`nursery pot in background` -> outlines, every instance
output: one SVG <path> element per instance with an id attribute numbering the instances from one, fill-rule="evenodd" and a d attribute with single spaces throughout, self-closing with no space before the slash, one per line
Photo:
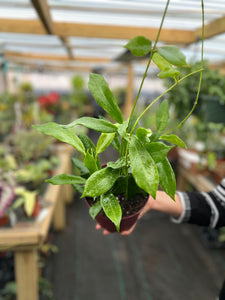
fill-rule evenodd
<path id="1" fill-rule="evenodd" d="M 7 215 L 3 215 L 0 219 L 0 227 L 9 225 L 10 221 L 8 216 Z"/>

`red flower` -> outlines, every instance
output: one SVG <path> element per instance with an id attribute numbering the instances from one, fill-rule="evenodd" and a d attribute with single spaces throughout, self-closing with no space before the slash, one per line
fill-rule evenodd
<path id="1" fill-rule="evenodd" d="M 49 103 L 51 104 L 55 104 L 59 103 L 59 97 L 58 93 L 54 92 L 51 92 L 48 96 Z"/>
<path id="2" fill-rule="evenodd" d="M 47 107 L 58 104 L 59 102 L 59 94 L 55 92 L 52 92 L 47 95 L 43 95 L 38 97 L 38 101 L 40 105 L 40 106 L 44 107 L 48 108 Z"/>

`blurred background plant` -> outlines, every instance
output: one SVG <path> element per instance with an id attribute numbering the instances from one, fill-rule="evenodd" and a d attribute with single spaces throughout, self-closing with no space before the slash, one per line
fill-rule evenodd
<path id="1" fill-rule="evenodd" d="M 224 123 L 225 103 L 225 77 L 217 70 L 209 69 L 207 61 L 204 61 L 204 68 L 202 84 L 198 104 L 194 112 L 202 121 L 208 122 L 212 121 L 218 123 Z M 196 94 L 198 87 L 198 73 L 185 79 L 170 92 L 168 93 L 167 98 L 169 102 L 173 105 L 174 115 L 178 120 L 182 120 L 191 108 L 195 100 Z M 183 75 L 187 75 L 190 72 L 197 71 L 200 67 L 200 62 L 195 62 L 197 63 L 191 65 L 180 71 Z M 212 102 L 219 108 L 217 112 L 211 109 L 208 109 L 208 102 Z M 169 78 L 164 81 L 166 87 L 170 86 L 173 80 Z M 222 118 L 219 119 L 220 114 Z"/>
<path id="2" fill-rule="evenodd" d="M 72 84 L 72 90 L 70 102 L 70 109 L 73 109 L 74 111 L 74 117 L 76 118 L 81 116 L 86 115 L 86 110 L 88 103 L 89 105 L 89 100 L 87 92 L 85 88 L 86 85 L 85 82 L 84 78 L 80 75 L 74 75 L 71 82 Z"/>
<path id="3" fill-rule="evenodd" d="M 118 88 L 114 88 L 112 91 L 116 99 L 118 104 L 120 107 L 124 105 L 126 97 L 126 88 L 124 87 L 116 87 Z"/>
<path id="4" fill-rule="evenodd" d="M 10 94 L 7 92 L 6 92 L 0 95 L 0 125 L 1 123 L 0 130 L 0 142 L 2 142 L 5 137 L 12 129 L 15 123 L 15 115 L 14 106 L 16 101 L 16 97 L 15 96 Z"/>
<path id="5" fill-rule="evenodd" d="M 223 162 L 225 158 L 225 76 L 217 70 L 213 70 L 208 67 L 208 62 L 204 60 L 204 66 L 203 79 L 197 107 L 196 108 L 193 114 L 178 131 L 177 133 L 186 141 L 187 147 L 199 155 L 199 161 L 198 165 L 199 171 L 206 168 L 209 171 L 214 171 L 217 169 L 219 162 Z M 170 92 L 166 96 L 170 104 L 172 104 L 171 112 L 174 116 L 174 127 L 179 123 L 191 108 L 195 100 L 198 86 L 198 75 L 197 74 L 187 78 L 178 85 Z M 197 62 L 182 70 L 179 71 L 185 75 L 200 68 L 200 63 Z M 172 82 L 170 78 L 169 78 L 164 81 L 165 86 L 168 87 Z M 225 170 L 221 174 L 225 175 Z M 184 152 L 188 150 L 180 150 Z"/>
<path id="6" fill-rule="evenodd" d="M 42 157 L 46 157 L 46 158 L 50 156 L 52 151 L 51 146 L 53 143 L 54 139 L 48 136 L 44 137 L 39 134 L 34 130 L 30 129 L 31 130 L 26 130 L 22 129 L 15 134 L 10 134 L 5 140 L 5 144 L 12 150 L 9 152 L 13 153 L 14 156 L 19 163 L 22 163 L 30 161 L 36 161 L 40 158 Z"/>

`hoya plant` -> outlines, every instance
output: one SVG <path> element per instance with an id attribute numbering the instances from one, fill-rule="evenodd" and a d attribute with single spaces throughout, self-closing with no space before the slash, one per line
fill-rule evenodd
<path id="1" fill-rule="evenodd" d="M 133 201 L 136 194 L 145 196 L 150 194 L 154 199 L 159 186 L 174 200 L 176 188 L 176 181 L 174 172 L 167 157 L 168 152 L 175 146 L 186 147 L 185 142 L 172 132 L 167 130 L 167 126 L 169 119 L 169 104 L 166 100 L 162 101 L 164 95 L 188 77 L 195 73 L 200 73 L 199 87 L 195 103 L 188 115 L 179 123 L 178 128 L 190 116 L 197 103 L 201 82 L 202 68 L 182 77 L 178 67 L 186 67 L 187 63 L 184 54 L 175 46 L 156 47 L 168 6 L 168 1 L 164 12 L 158 34 L 154 44 L 146 37 L 138 36 L 130 40 L 125 46 L 134 56 L 144 56 L 149 54 L 149 59 L 129 118 L 125 120 L 114 96 L 109 86 L 102 75 L 91 73 L 89 78 L 88 87 L 95 100 L 107 114 L 110 118 L 102 118 L 82 117 L 66 125 L 51 122 L 32 126 L 37 130 L 45 134 L 50 135 L 61 141 L 71 145 L 82 154 L 82 161 L 75 159 L 73 161 L 80 171 L 80 175 L 66 174 L 61 174 L 46 180 L 53 184 L 71 184 L 81 192 L 81 196 L 92 200 L 89 214 L 94 218 L 102 211 L 114 224 L 119 232 L 122 217 L 126 214 L 124 207 Z M 170 87 L 147 106 L 140 115 L 135 116 L 135 110 L 150 64 L 153 60 L 159 69 L 158 78 L 173 77 L 173 83 Z M 150 109 L 157 101 L 161 102 L 156 113 L 156 130 L 141 127 L 139 122 L 144 114 L 150 113 Z M 100 162 L 99 154 L 106 150 L 111 144 L 118 152 L 118 160 L 109 162 L 103 167 Z M 78 133 L 77 126 L 83 126 L 101 133 L 96 146 L 87 135 Z"/>

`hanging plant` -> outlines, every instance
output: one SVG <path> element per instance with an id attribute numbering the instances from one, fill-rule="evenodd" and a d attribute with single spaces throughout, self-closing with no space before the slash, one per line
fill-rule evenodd
<path id="1" fill-rule="evenodd" d="M 178 125 L 179 128 L 191 115 L 197 103 L 201 84 L 202 72 L 202 67 L 196 71 L 182 77 L 177 67 L 187 67 L 185 56 L 176 46 L 166 46 L 157 48 L 157 44 L 167 10 L 169 1 L 167 3 L 155 43 L 142 36 L 135 37 L 125 46 L 134 56 L 143 56 L 150 53 L 148 62 L 129 118 L 125 121 L 114 95 L 103 76 L 95 73 L 90 74 L 88 85 L 89 89 L 96 101 L 109 116 L 110 120 L 103 118 L 82 117 L 67 125 L 63 125 L 52 122 L 32 126 L 37 130 L 45 134 L 50 135 L 61 141 L 71 145 L 83 155 L 83 162 L 73 161 L 80 171 L 80 176 L 68 174 L 60 174 L 46 181 L 55 184 L 71 184 L 79 190 L 90 206 L 90 215 L 99 222 L 102 226 L 110 231 L 122 231 L 128 229 L 137 218 L 137 214 L 145 203 L 148 196 L 156 197 L 156 192 L 160 185 L 165 192 L 174 200 L 176 185 L 175 175 L 167 157 L 168 152 L 175 146 L 186 147 L 184 141 L 167 129 L 169 118 L 169 103 L 165 100 L 160 104 L 156 115 L 156 126 L 157 130 L 153 132 L 151 128 L 144 128 L 139 125 L 142 116 L 148 112 L 152 106 L 166 94 L 188 77 L 196 73 L 200 73 L 199 87 L 194 105 L 188 114 Z M 172 77 L 174 83 L 163 93 L 153 101 L 136 117 L 134 113 L 149 67 L 152 61 L 159 67 L 158 78 Z M 103 167 L 100 162 L 99 155 L 109 147 L 111 144 L 118 152 L 119 157 L 117 161 L 110 161 Z M 78 126 L 83 126 L 101 133 L 96 146 L 85 134 L 76 134 L 74 129 Z M 133 221 L 126 225 L 124 220 L 131 214 L 135 214 Z M 109 218 L 111 225 L 107 224 Z M 105 221 L 100 221 L 102 216 Z"/>

